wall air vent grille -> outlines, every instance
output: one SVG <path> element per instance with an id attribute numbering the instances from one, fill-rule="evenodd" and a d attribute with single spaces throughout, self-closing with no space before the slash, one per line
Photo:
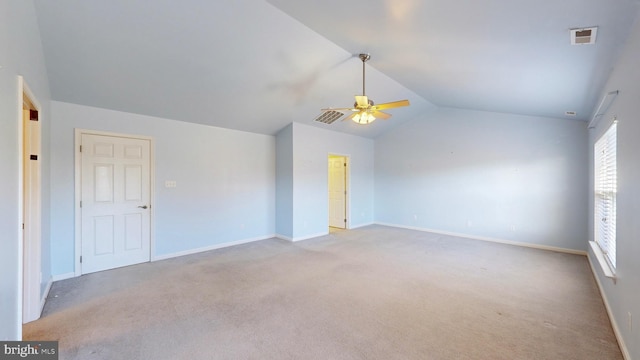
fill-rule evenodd
<path id="1" fill-rule="evenodd" d="M 327 124 L 331 124 L 340 118 L 345 114 L 343 113 L 338 111 L 332 110 L 329 110 L 325 111 L 317 117 L 314 121 L 323 123 Z"/>
<path id="2" fill-rule="evenodd" d="M 581 45 L 594 44 L 596 39 L 597 27 L 591 27 L 589 28 L 584 28 L 570 29 L 571 45 Z"/>

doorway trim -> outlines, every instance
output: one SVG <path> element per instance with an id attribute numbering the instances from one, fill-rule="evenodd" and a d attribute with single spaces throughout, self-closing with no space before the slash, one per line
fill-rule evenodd
<path id="1" fill-rule="evenodd" d="M 44 304 L 44 297 L 41 290 L 42 284 L 41 254 L 42 212 L 42 165 L 38 162 L 39 170 L 36 176 L 41 178 L 32 194 L 24 185 L 26 168 L 25 163 L 25 136 L 29 134 L 25 133 L 25 121 L 24 110 L 26 104 L 30 110 L 38 111 L 38 130 L 41 134 L 42 107 L 22 76 L 18 76 L 18 146 L 19 166 L 18 173 L 19 179 L 18 200 L 19 221 L 18 225 L 19 229 L 19 270 L 18 274 L 20 287 L 18 293 L 18 306 L 20 337 L 23 324 L 40 318 Z M 29 210 L 31 215 L 36 215 L 36 224 L 28 224 L 29 227 L 34 226 L 35 233 L 25 231 L 25 210 Z M 27 194 L 37 199 L 35 209 L 27 208 L 25 204 Z M 37 161 L 42 162 L 42 142 L 40 134 L 37 139 L 36 149 L 39 150 Z M 29 234 L 30 239 L 25 239 L 25 234 Z M 34 175 L 30 174 L 30 178 Z"/>
<path id="2" fill-rule="evenodd" d="M 346 193 L 345 200 L 345 218 L 346 216 L 345 231 L 351 228 L 350 200 L 351 194 L 351 188 L 350 184 L 351 178 L 350 172 L 351 168 L 351 159 L 350 155 L 346 154 L 342 154 L 333 152 L 329 152 L 326 158 L 328 163 L 329 159 L 333 156 L 338 157 L 343 157 L 346 163 L 345 180 L 345 189 Z M 328 219 L 330 203 L 327 195 L 327 219 Z M 330 191 L 329 187 L 330 185 L 328 180 L 327 185 L 327 193 Z M 327 172 L 327 179 L 329 178 L 329 174 Z M 327 228 L 330 227 L 327 223 Z M 327 166 L 325 168 L 329 169 Z M 326 221 L 329 222 L 329 220 Z"/>
<path id="3" fill-rule="evenodd" d="M 75 234 L 74 275 L 77 277 L 82 275 L 80 259 L 82 252 L 82 230 L 81 226 L 82 222 L 80 203 L 81 199 L 81 155 L 80 146 L 82 142 L 82 134 L 109 136 L 146 140 L 150 141 L 150 210 L 150 239 L 149 256 L 150 262 L 155 261 L 155 220 L 155 162 L 154 153 L 155 145 L 153 137 L 140 135 L 119 133 L 86 129 L 80 129 L 76 128 L 74 131 L 74 153 L 75 157 L 74 174 L 74 186 Z"/>

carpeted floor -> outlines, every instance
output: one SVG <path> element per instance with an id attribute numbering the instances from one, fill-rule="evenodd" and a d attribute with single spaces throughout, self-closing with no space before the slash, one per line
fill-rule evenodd
<path id="1" fill-rule="evenodd" d="M 327 236 L 296 243 L 273 239 L 162 261 L 107 271 L 58 282 L 53 285 L 41 319 L 24 326 L 24 340 L 60 340 L 60 359 L 472 359 L 563 359 L 589 360 L 623 359 L 586 257 L 379 226 L 370 226 L 355 230 L 333 232 Z"/>

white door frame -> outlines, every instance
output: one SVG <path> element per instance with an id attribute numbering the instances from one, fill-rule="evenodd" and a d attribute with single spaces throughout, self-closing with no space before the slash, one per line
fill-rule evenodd
<path id="1" fill-rule="evenodd" d="M 19 200 L 18 204 L 19 218 L 19 280 L 20 288 L 18 292 L 18 300 L 20 339 L 21 335 L 22 324 L 40 318 L 45 299 L 41 298 L 41 239 L 42 219 L 41 215 L 42 205 L 42 196 L 41 181 L 36 189 L 29 193 L 29 197 L 38 199 L 36 208 L 25 208 L 25 202 L 28 189 L 24 188 L 25 174 L 25 145 L 24 136 L 28 134 L 24 132 L 25 122 L 23 111 L 25 102 L 29 104 L 30 110 L 38 110 L 39 117 L 38 122 L 42 119 L 42 107 L 22 76 L 18 76 L 18 127 L 19 187 L 18 192 Z M 29 224 L 27 226 L 35 225 L 35 235 L 33 231 L 25 232 L 25 210 L 35 211 L 37 224 Z M 35 148 L 40 149 L 38 161 L 42 160 L 41 136 Z M 37 176 L 42 177 L 42 168 Z M 24 238 L 25 234 L 29 234 L 29 239 Z"/>
<path id="2" fill-rule="evenodd" d="M 331 152 L 327 154 L 327 162 L 330 156 L 334 156 L 343 157 L 347 165 L 345 173 L 346 180 L 345 181 L 345 189 L 346 193 L 345 200 L 345 215 L 347 220 L 345 224 L 345 229 L 350 229 L 351 218 L 350 213 L 350 195 L 351 197 L 350 182 L 351 178 L 350 174 L 351 164 L 350 155 Z M 327 213 L 329 210 L 329 200 L 327 196 Z M 329 190 L 329 182 L 327 185 L 327 190 Z M 328 172 L 328 168 L 326 165 L 325 167 Z M 327 178 L 328 180 L 328 173 Z"/>
<path id="3" fill-rule="evenodd" d="M 81 226 L 82 222 L 80 205 L 81 195 L 81 156 L 80 147 L 83 134 L 109 136 L 147 140 L 150 142 L 150 207 L 149 211 L 150 219 L 150 261 L 155 261 L 155 233 L 154 229 L 155 207 L 154 186 L 155 182 L 154 139 L 149 136 L 136 135 L 76 128 L 75 131 L 75 143 L 74 147 L 75 159 L 74 178 L 75 199 L 74 203 L 75 213 L 75 237 L 74 274 L 76 277 L 82 275 L 80 259 L 82 252 L 82 245 Z"/>

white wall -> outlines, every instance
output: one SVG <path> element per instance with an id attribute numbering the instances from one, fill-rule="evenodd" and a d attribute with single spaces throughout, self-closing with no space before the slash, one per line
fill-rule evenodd
<path id="1" fill-rule="evenodd" d="M 25 0 L 2 0 L 0 4 L 0 172 L 1 176 L 0 201 L 0 340 L 19 340 L 21 336 L 21 306 L 20 302 L 21 282 L 20 271 L 19 206 L 18 189 L 20 180 L 18 131 L 21 107 L 18 101 L 18 76 L 22 75 L 42 106 L 42 147 L 45 151 L 48 147 L 49 121 L 49 90 L 41 43 L 33 2 Z M 42 172 L 43 176 L 42 191 L 44 209 L 42 213 L 42 240 L 43 288 L 50 276 L 49 265 L 49 215 L 48 210 L 49 186 L 47 174 L 49 170 L 48 156 L 45 152 L 42 157 Z"/>
<path id="2" fill-rule="evenodd" d="M 376 222 L 473 236 L 575 250 L 586 251 L 587 225 L 587 132 L 585 123 L 566 120 L 443 108 L 435 112 L 414 120 L 376 139 L 375 148 L 376 189 L 375 194 Z"/>
<path id="3" fill-rule="evenodd" d="M 151 136 L 155 142 L 155 201 L 153 205 L 155 216 L 155 255 L 162 257 L 230 242 L 269 237 L 275 234 L 275 137 L 269 136 L 90 107 L 53 101 L 52 106 L 53 127 L 51 137 L 52 167 L 51 175 L 52 197 L 52 265 L 54 275 L 68 274 L 74 271 L 74 128 L 88 129 Z M 177 188 L 164 188 L 165 180 L 177 181 Z"/>
<path id="4" fill-rule="evenodd" d="M 293 239 L 297 240 L 320 235 L 328 233 L 328 155 L 332 154 L 348 156 L 350 164 L 349 175 L 350 176 L 348 197 L 350 206 L 347 216 L 349 226 L 353 228 L 373 223 L 374 173 L 373 162 L 373 140 L 296 123 L 293 124 Z"/>
<path id="5" fill-rule="evenodd" d="M 636 21 L 634 28 L 602 94 L 619 89 L 619 94 L 596 128 L 591 130 L 589 143 L 590 167 L 589 239 L 593 240 L 593 149 L 594 142 L 609 128 L 614 116 L 618 118 L 617 133 L 617 163 L 618 175 L 617 212 L 617 283 L 605 277 L 593 253 L 589 250 L 589 257 L 596 271 L 596 275 L 604 291 L 605 298 L 610 306 L 612 318 L 631 359 L 640 359 L 640 223 L 638 219 L 640 212 L 640 116 L 640 71 L 638 71 L 638 59 L 640 59 L 640 22 Z M 628 326 L 628 313 L 632 315 L 633 325 L 631 330 Z"/>

